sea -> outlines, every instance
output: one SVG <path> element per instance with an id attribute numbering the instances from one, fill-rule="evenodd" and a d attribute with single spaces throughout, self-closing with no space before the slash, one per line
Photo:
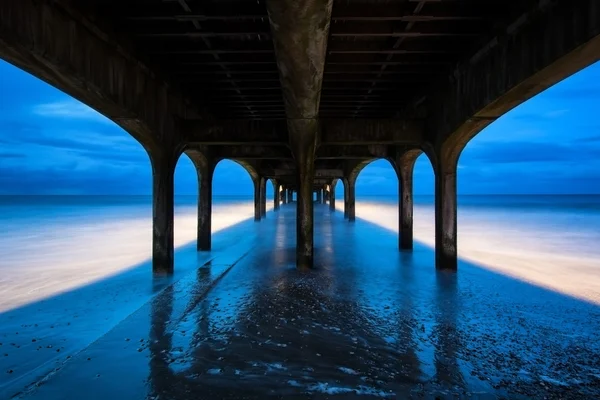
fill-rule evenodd
<path id="1" fill-rule="evenodd" d="M 120 272 L 149 260 L 151 255 L 151 223 L 152 213 L 150 196 L 0 196 L 0 313 L 89 283 Z M 458 222 L 458 247 L 461 260 L 471 261 L 497 272 L 582 299 L 600 304 L 600 195 L 473 195 L 459 197 Z M 355 215 L 392 231 L 397 231 L 398 211 L 397 198 L 386 196 L 362 196 L 358 195 Z M 213 204 L 213 233 L 254 217 L 251 197 L 215 197 Z M 175 218 L 175 246 L 180 247 L 196 239 L 197 196 L 177 196 Z M 434 247 L 434 221 L 433 196 L 415 196 L 414 228 L 415 240 L 429 246 Z M 341 194 L 336 203 L 339 210 L 344 208 Z M 272 209 L 272 199 L 266 203 Z"/>

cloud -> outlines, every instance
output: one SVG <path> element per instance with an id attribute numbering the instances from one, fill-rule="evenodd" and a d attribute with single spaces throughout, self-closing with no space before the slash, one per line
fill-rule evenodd
<path id="1" fill-rule="evenodd" d="M 33 114 L 44 117 L 67 119 L 75 119 L 109 123 L 113 124 L 113 122 L 88 106 L 75 100 L 67 100 L 35 105 L 32 110 Z"/>
<path id="2" fill-rule="evenodd" d="M 588 99 L 596 99 L 600 98 L 600 87 L 596 87 L 590 86 L 592 87 L 561 88 L 557 87 L 552 90 L 548 90 L 548 92 L 543 95 L 545 96 L 563 99 L 567 100 Z"/>
<path id="3" fill-rule="evenodd" d="M 0 159 L 5 159 L 24 158 L 25 156 L 25 155 L 17 153 L 1 152 L 0 153 Z"/>
<path id="4" fill-rule="evenodd" d="M 531 112 L 525 113 L 521 113 L 515 112 L 510 116 L 515 120 L 533 122 L 537 122 L 546 121 L 559 118 L 568 114 L 570 110 L 568 109 L 556 109 L 558 110 L 546 111 L 541 111 L 538 113 Z"/>
<path id="5" fill-rule="evenodd" d="M 600 136 L 593 136 L 591 137 L 586 137 L 578 139 L 577 141 L 583 143 L 596 143 L 596 142 L 600 143 Z"/>
<path id="6" fill-rule="evenodd" d="M 486 164 L 534 163 L 547 162 L 582 162 L 593 160 L 600 159 L 600 148 L 586 147 L 579 146 L 568 143 L 532 142 L 514 142 L 498 142 L 493 145 L 489 144 L 484 146 L 467 146 L 460 159 L 459 163 L 463 165 L 468 165 L 473 163 Z"/>

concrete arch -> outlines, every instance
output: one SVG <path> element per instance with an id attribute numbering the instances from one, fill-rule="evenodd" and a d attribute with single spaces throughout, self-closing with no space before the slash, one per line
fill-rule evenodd
<path id="1" fill-rule="evenodd" d="M 384 160 L 388 161 L 393 169 L 398 173 L 395 161 L 391 158 L 387 157 L 376 157 L 371 159 L 361 161 L 355 164 L 350 170 L 348 174 L 348 179 L 356 182 L 356 180 L 364 168 L 365 168 L 372 163 L 378 160 Z"/>

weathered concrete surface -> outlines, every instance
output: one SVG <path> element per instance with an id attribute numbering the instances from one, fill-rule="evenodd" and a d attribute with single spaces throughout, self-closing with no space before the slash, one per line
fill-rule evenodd
<path id="1" fill-rule="evenodd" d="M 153 214 L 152 265 L 153 273 L 157 275 L 168 275 L 173 273 L 174 263 L 174 174 L 177 157 L 165 157 L 161 158 L 155 156 L 151 158 L 152 166 L 153 192 Z"/>
<path id="2" fill-rule="evenodd" d="M 212 201 L 212 181 L 214 170 L 213 166 L 210 166 L 203 170 L 199 171 L 199 193 L 198 216 L 198 242 L 197 246 L 199 251 L 207 251 L 211 250 L 211 241 Z"/>
<path id="3" fill-rule="evenodd" d="M 347 214 L 347 217 L 350 222 L 355 222 L 355 202 L 356 202 L 355 198 L 355 194 L 356 178 L 348 178 L 346 187 L 345 188 L 345 194 L 347 191 L 345 207 L 348 211 L 344 213 Z"/>
<path id="4" fill-rule="evenodd" d="M 265 218 L 266 214 L 266 189 L 267 179 L 263 177 L 260 180 L 260 210 L 261 218 Z"/>
<path id="5" fill-rule="evenodd" d="M 266 0 L 267 7 L 285 107 L 290 147 L 296 163 L 298 191 L 297 214 L 297 267 L 312 267 L 313 259 L 313 214 L 312 189 L 314 174 L 314 165 L 316 148 L 319 140 L 319 129 L 318 116 L 322 83 L 332 6 L 333 0 Z"/>
<path id="6" fill-rule="evenodd" d="M 396 157 L 395 161 L 396 169 L 399 180 L 399 248 L 402 250 L 411 250 L 413 247 L 413 175 L 415 162 L 422 152 L 419 150 L 411 150 L 413 151 L 403 152 Z"/>
<path id="7" fill-rule="evenodd" d="M 426 147 L 425 152 L 429 158 L 433 167 L 435 178 L 435 229 L 436 251 L 436 268 L 441 269 L 456 270 L 458 262 L 457 245 L 457 167 L 459 153 L 450 151 L 445 146 L 440 154 Z"/>
<path id="8" fill-rule="evenodd" d="M 529 399 L 591 399 L 600 397 L 600 379 L 598 375 L 600 308 L 468 263 L 461 263 L 460 275 L 435 270 L 433 250 L 416 243 L 414 253 L 397 252 L 397 235 L 359 219 L 350 228 L 337 213 L 330 213 L 325 206 L 316 206 L 315 245 L 320 251 L 315 254 L 315 269 L 308 274 L 295 270 L 294 207 L 284 207 L 265 223 L 245 225 L 226 234 L 236 238 L 232 247 L 223 247 L 217 258 L 163 289 L 157 296 L 71 358 L 63 357 L 50 375 L 21 395 L 24 399 L 62 400 L 97 399 L 184 399 L 348 398 L 485 399 L 490 398 Z M 42 304 L 28 312 L 26 324 L 40 324 L 34 328 L 17 327 L 7 343 L 17 339 L 32 357 L 38 357 L 37 344 L 62 343 L 43 332 L 51 332 L 44 313 L 36 311 Z M 88 332 L 61 330 L 59 338 L 70 338 Z M 4 362 L 19 350 L 3 342 L 9 357 L 0 357 Z M 0 330 L 11 321 L 0 319 Z M 242 247 L 234 243 L 248 238 Z"/>
<path id="9" fill-rule="evenodd" d="M 277 61 L 281 85 L 289 127 L 289 120 L 313 119 L 318 117 L 323 74 L 333 0 L 267 0 L 266 2 Z"/>
<path id="10" fill-rule="evenodd" d="M 335 211 L 336 194 L 336 190 L 337 180 L 332 180 L 330 187 L 329 203 L 330 209 L 331 211 Z"/>
<path id="11" fill-rule="evenodd" d="M 320 119 L 321 131 L 320 144 L 324 146 L 365 145 L 399 145 L 418 146 L 423 142 L 425 125 L 422 121 L 411 119 L 401 119 L 358 119 L 354 120 L 334 119 Z M 256 120 L 191 120 L 180 121 L 177 127 L 190 145 L 225 145 L 284 146 L 289 143 L 289 128 L 284 121 Z"/>
<path id="12" fill-rule="evenodd" d="M 255 178 L 254 180 L 253 178 L 254 194 L 254 220 L 256 221 L 260 221 L 262 216 L 261 211 L 261 183 L 260 185 L 261 179 L 259 178 Z"/>
<path id="13" fill-rule="evenodd" d="M 314 158 L 317 142 L 317 119 L 307 119 L 305 120 L 295 120 L 289 125 L 297 130 L 292 131 L 290 135 L 291 141 L 290 146 L 295 157 L 298 174 L 297 181 L 297 214 L 296 218 L 297 232 L 296 236 L 297 242 L 297 266 L 301 268 L 312 268 L 313 264 L 313 189 L 314 171 L 315 167 Z"/>
<path id="14" fill-rule="evenodd" d="M 278 210 L 280 207 L 280 201 L 281 201 L 280 197 L 280 193 L 281 185 L 276 181 L 278 180 L 272 180 L 273 184 L 274 194 L 274 210 Z"/>

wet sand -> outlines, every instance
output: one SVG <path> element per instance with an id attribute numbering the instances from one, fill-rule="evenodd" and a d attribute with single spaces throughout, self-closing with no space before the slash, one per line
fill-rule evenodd
<path id="1" fill-rule="evenodd" d="M 600 327 L 600 307 L 461 261 L 458 274 L 438 272 L 433 268 L 434 254 L 429 247 L 417 243 L 413 252 L 398 252 L 396 234 L 361 219 L 350 225 L 341 215 L 317 204 L 315 232 L 316 256 L 314 270 L 306 273 L 295 270 L 295 214 L 292 206 L 285 206 L 262 223 L 246 223 L 215 236 L 215 242 L 236 235 L 230 250 L 217 246 L 212 262 L 175 279 L 173 285 L 157 282 L 157 295 L 84 349 L 56 363 L 55 370 L 19 394 L 24 399 L 107 399 L 322 398 L 460 398 L 598 398 L 600 394 L 600 344 L 596 337 Z M 13 311 L 39 326 L 18 339 L 30 344 L 33 332 L 44 345 L 52 330 L 42 322 L 57 319 L 30 310 Z M 1 352 L 10 347 L 16 336 L 12 334 L 2 340 Z M 35 343 L 18 355 L 35 359 Z M 72 301 L 90 292 L 86 286 L 72 293 Z M 84 334 L 82 326 L 72 336 Z"/>

